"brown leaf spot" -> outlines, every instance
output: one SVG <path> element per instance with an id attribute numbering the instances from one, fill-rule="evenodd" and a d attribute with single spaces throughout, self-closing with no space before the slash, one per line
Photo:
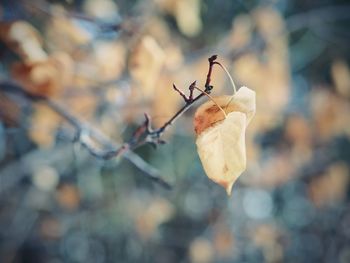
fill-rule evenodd
<path id="1" fill-rule="evenodd" d="M 223 174 L 225 174 L 228 170 L 228 168 L 226 164 L 225 164 L 223 168 Z"/>
<path id="2" fill-rule="evenodd" d="M 205 112 L 209 114 L 218 112 L 220 109 L 215 105 L 213 105 L 213 106 L 205 110 Z"/>

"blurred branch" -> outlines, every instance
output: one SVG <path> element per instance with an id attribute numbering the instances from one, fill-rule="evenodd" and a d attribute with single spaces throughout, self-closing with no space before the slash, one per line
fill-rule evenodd
<path id="1" fill-rule="evenodd" d="M 350 19 L 350 5 L 345 5 L 343 6 L 330 6 L 322 8 L 317 9 L 313 9 L 310 11 L 303 13 L 296 14 L 286 18 L 286 22 L 287 28 L 289 33 L 295 31 L 308 27 L 310 27 L 328 22 Z"/>
<path id="2" fill-rule="evenodd" d="M 149 143 L 155 146 L 158 144 L 162 144 L 165 142 L 160 139 L 164 132 L 185 112 L 197 101 L 205 95 L 205 93 L 200 94 L 193 98 L 193 93 L 196 82 L 192 82 L 189 88 L 190 93 L 188 97 L 173 85 L 174 88 L 185 101 L 185 105 L 181 108 L 166 122 L 159 128 L 154 131 L 151 127 L 151 121 L 149 116 L 145 113 L 145 122 L 137 129 L 129 142 L 125 143 L 119 150 L 111 154 L 119 155 L 126 149 L 134 149 L 143 145 Z M 213 55 L 208 59 L 209 63 L 208 71 L 206 79 L 205 88 L 206 93 L 210 93 L 213 88 L 210 84 L 211 84 L 211 80 L 212 70 L 216 62 L 217 56 Z"/>
<path id="3" fill-rule="evenodd" d="M 78 20 L 83 21 L 95 26 L 98 32 L 95 36 L 91 41 L 108 36 L 118 36 L 118 34 L 122 32 L 130 35 L 134 33 L 135 29 L 135 23 L 132 17 L 128 17 L 123 19 L 118 12 L 115 12 L 112 19 L 105 20 L 90 16 L 82 12 L 73 11 L 64 9 L 63 8 L 60 12 L 68 19 L 72 18 Z M 51 5 L 45 1 L 33 1 L 28 3 L 24 1 L 22 4 L 30 11 L 38 11 L 49 16 L 57 18 L 58 14 L 52 11 Z"/>
<path id="4" fill-rule="evenodd" d="M 99 159 L 108 160 L 114 158 L 118 158 L 123 156 L 144 172 L 151 180 L 158 183 L 168 189 L 172 188 L 169 184 L 159 177 L 158 172 L 141 158 L 131 151 L 141 146 L 148 143 L 154 146 L 165 143 L 161 138 L 164 132 L 185 112 L 197 101 L 205 95 L 202 93 L 193 98 L 194 87 L 196 82 L 193 82 L 189 87 L 190 94 L 187 98 L 178 88 L 174 89 L 184 98 L 185 105 L 181 108 L 166 122 L 159 128 L 153 131 L 151 124 L 151 119 L 146 113 L 144 123 L 138 127 L 129 141 L 124 143 L 120 146 L 112 141 L 101 132 L 90 125 L 82 121 L 69 112 L 67 109 L 51 99 L 42 96 L 30 94 L 15 83 L 0 83 L 0 86 L 3 91 L 20 93 L 32 101 L 40 101 L 45 103 L 75 128 L 76 132 L 73 141 L 81 144 L 90 154 Z M 217 55 L 213 55 L 208 59 L 209 63 L 205 86 L 205 92 L 209 94 L 212 89 L 211 82 L 212 69 L 216 62 Z M 94 141 L 101 145 L 102 149 L 95 146 Z"/>
<path id="5" fill-rule="evenodd" d="M 127 153 L 145 144 L 149 143 L 154 146 L 165 143 L 160 139 L 164 132 L 185 112 L 197 101 L 204 96 L 204 92 L 193 98 L 193 86 L 196 83 L 194 82 L 189 86 L 190 94 L 187 98 L 182 92 L 177 89 L 176 90 L 185 100 L 185 105 L 181 108 L 166 122 L 159 128 L 155 130 L 152 129 L 151 124 L 151 118 L 146 113 L 144 123 L 138 127 L 129 141 L 124 143 L 122 146 L 107 150 L 100 150 L 93 146 L 89 141 L 91 136 L 104 146 L 110 148 L 113 144 L 101 133 L 92 127 L 88 127 L 72 116 L 64 109 L 53 102 L 48 100 L 48 105 L 61 115 L 77 129 L 77 133 L 76 140 L 80 142 L 93 156 L 106 160 L 119 157 L 124 155 L 127 157 Z M 209 66 L 205 86 L 205 92 L 209 94 L 212 88 L 211 81 L 212 69 L 215 63 L 217 56 L 215 55 L 209 58 Z"/>
<path id="6" fill-rule="evenodd" d="M 76 134 L 73 141 L 79 143 L 90 152 L 89 153 L 98 158 L 101 158 L 106 160 L 111 158 L 103 158 L 105 151 L 100 150 L 91 144 L 91 140 L 87 138 L 92 138 L 102 146 L 107 148 L 118 148 L 119 146 L 114 142 L 113 142 L 101 132 L 90 125 L 77 118 L 62 106 L 58 103 L 45 97 L 30 94 L 23 90 L 18 84 L 11 82 L 0 82 L 0 89 L 6 92 L 19 94 L 35 102 L 43 102 L 63 118 L 76 129 Z M 159 172 L 135 153 L 129 151 L 124 153 L 124 157 L 145 173 L 146 177 L 159 184 L 167 189 L 171 189 L 171 186 L 167 182 L 160 178 Z"/>

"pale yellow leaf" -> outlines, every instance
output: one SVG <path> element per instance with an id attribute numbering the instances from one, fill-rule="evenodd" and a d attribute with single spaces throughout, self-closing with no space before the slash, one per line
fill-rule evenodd
<path id="1" fill-rule="evenodd" d="M 255 113 L 255 92 L 245 87 L 243 87 L 232 96 L 221 96 L 213 99 L 213 101 L 209 101 L 200 106 L 196 112 L 194 122 L 195 130 L 198 136 L 196 141 L 198 153 L 207 176 L 212 180 L 225 188 L 229 196 L 234 183 L 246 167 L 246 157 L 245 134 L 246 128 Z M 221 109 L 225 110 L 225 116 Z"/>
<path id="2" fill-rule="evenodd" d="M 225 117 L 222 111 L 217 107 L 220 106 L 224 110 L 226 114 L 231 112 L 238 111 L 246 114 L 247 120 L 247 125 L 249 124 L 256 111 L 255 98 L 255 92 L 247 87 L 241 87 L 233 96 L 225 95 L 217 97 L 212 97 L 215 103 L 211 100 L 201 105 L 197 110 L 195 114 L 194 121 L 195 130 L 197 135 L 198 135 L 203 131 L 217 122 L 223 120 Z"/>
<path id="3" fill-rule="evenodd" d="M 196 141 L 198 154 L 202 162 L 203 167 L 207 175 L 210 179 L 224 187 L 229 195 L 230 195 L 233 184 L 246 167 L 245 133 L 247 119 L 244 113 L 238 112 L 233 112 L 228 114 L 226 118 L 221 122 L 208 129 L 198 136 Z"/>

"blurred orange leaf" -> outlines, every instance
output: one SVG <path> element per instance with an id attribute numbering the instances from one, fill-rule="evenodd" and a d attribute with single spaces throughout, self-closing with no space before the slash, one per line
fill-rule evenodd
<path id="1" fill-rule="evenodd" d="M 0 22 L 0 38 L 15 52 L 26 62 L 34 62 L 43 61 L 47 59 L 47 55 L 42 46 L 43 41 L 39 33 L 33 26 L 26 22 L 22 21 L 16 21 L 10 23 Z"/>
<path id="2" fill-rule="evenodd" d="M 71 76 L 72 66 L 72 62 L 70 57 L 64 53 L 58 53 L 43 61 L 28 63 L 18 62 L 12 65 L 11 72 L 14 79 L 19 82 L 26 91 L 32 94 L 41 96 L 50 97 L 56 96 L 62 93 L 65 85 L 70 82 Z"/>
<path id="3" fill-rule="evenodd" d="M 131 75 L 138 86 L 140 86 L 144 96 L 148 97 L 152 96 L 155 89 L 155 85 L 158 78 L 161 70 L 164 63 L 165 55 L 163 50 L 158 44 L 155 39 L 149 36 L 146 36 L 142 38 L 133 51 L 129 61 L 129 67 Z"/>

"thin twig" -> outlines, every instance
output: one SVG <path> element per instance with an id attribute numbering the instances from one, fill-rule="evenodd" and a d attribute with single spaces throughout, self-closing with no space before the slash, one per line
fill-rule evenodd
<path id="1" fill-rule="evenodd" d="M 77 118 L 62 106 L 56 102 L 42 96 L 38 96 L 30 94 L 23 90 L 17 83 L 11 82 L 0 82 L 0 89 L 6 92 L 19 94 L 35 102 L 42 102 L 44 103 L 62 117 L 75 128 L 76 132 L 75 139 L 72 141 L 80 143 L 90 154 L 99 159 L 107 160 L 116 155 L 113 153 L 118 151 L 118 156 L 123 156 L 129 161 L 142 171 L 144 172 L 145 176 L 155 182 L 167 189 L 171 189 L 171 185 L 162 179 L 158 171 L 133 152 L 126 149 L 123 145 L 121 146 L 112 141 L 101 132 L 90 125 Z M 102 146 L 105 148 L 111 148 L 117 150 L 109 150 L 111 151 L 102 150 L 91 144 L 91 138 L 92 138 Z"/>
<path id="2" fill-rule="evenodd" d="M 118 158 L 123 156 L 147 174 L 148 178 L 158 183 L 166 188 L 171 188 L 169 184 L 159 177 L 158 172 L 151 166 L 134 153 L 133 150 L 143 145 L 148 143 L 154 146 L 165 143 L 161 138 L 164 132 L 198 100 L 212 91 L 211 80 L 212 70 L 216 62 L 217 56 L 213 55 L 208 59 L 209 66 L 204 89 L 205 93 L 201 93 L 193 98 L 193 92 L 196 87 L 196 82 L 191 83 L 189 87 L 189 95 L 188 97 L 174 86 L 174 89 L 185 99 L 185 105 L 178 110 L 172 117 L 159 128 L 155 130 L 152 129 L 151 118 L 146 113 L 144 123 L 138 127 L 129 141 L 124 143 L 120 146 L 113 142 L 101 132 L 90 125 L 77 118 L 58 103 L 46 97 L 30 94 L 22 89 L 17 83 L 0 83 L 0 87 L 9 92 L 17 91 L 33 101 L 40 101 L 45 103 L 75 128 L 76 134 L 74 141 L 80 143 L 90 154 L 99 159 L 108 160 L 114 158 Z M 101 149 L 96 147 L 90 140 L 94 140 L 103 147 Z"/>
<path id="3" fill-rule="evenodd" d="M 194 88 L 196 89 L 208 97 L 218 108 L 223 114 L 225 117 L 226 119 L 227 115 L 224 109 L 217 103 L 213 97 L 206 92 L 197 87 Z"/>
<path id="4" fill-rule="evenodd" d="M 137 135 L 137 137 L 134 136 L 129 143 L 129 148 L 134 149 L 146 143 L 150 143 L 154 145 L 161 144 L 165 142 L 159 139 L 167 129 L 181 116 L 197 101 L 205 95 L 204 93 L 201 93 L 194 98 L 193 97 L 193 91 L 195 87 L 196 82 L 193 82 L 189 87 L 190 94 L 187 98 L 182 92 L 177 89 L 174 89 L 182 96 L 183 95 L 185 101 L 185 105 L 181 108 L 166 122 L 159 128 L 155 130 L 151 130 L 149 119 L 146 118 L 146 121 L 143 126 L 147 126 L 143 133 Z M 211 82 L 212 69 L 215 64 L 215 61 L 217 57 L 215 54 L 208 59 L 209 63 L 208 72 L 204 88 L 206 93 L 210 93 L 212 89 Z"/>
<path id="5" fill-rule="evenodd" d="M 188 97 L 176 88 L 174 88 L 184 99 L 185 105 L 181 108 L 167 121 L 159 128 L 155 130 L 152 129 L 151 124 L 151 118 L 146 113 L 144 123 L 138 127 L 129 141 L 125 143 L 119 148 L 100 152 L 96 152 L 95 148 L 89 149 L 92 155 L 102 157 L 103 159 L 107 159 L 119 157 L 126 154 L 124 152 L 129 152 L 145 144 L 149 143 L 155 147 L 159 144 L 166 143 L 160 138 L 166 130 L 181 116 L 197 101 L 206 94 L 202 93 L 193 98 L 193 91 L 195 87 L 196 82 L 192 82 L 189 88 L 190 93 Z M 208 72 L 204 88 L 206 93 L 210 93 L 212 89 L 211 82 L 212 69 L 218 56 L 214 55 L 208 59 L 209 65 Z"/>

